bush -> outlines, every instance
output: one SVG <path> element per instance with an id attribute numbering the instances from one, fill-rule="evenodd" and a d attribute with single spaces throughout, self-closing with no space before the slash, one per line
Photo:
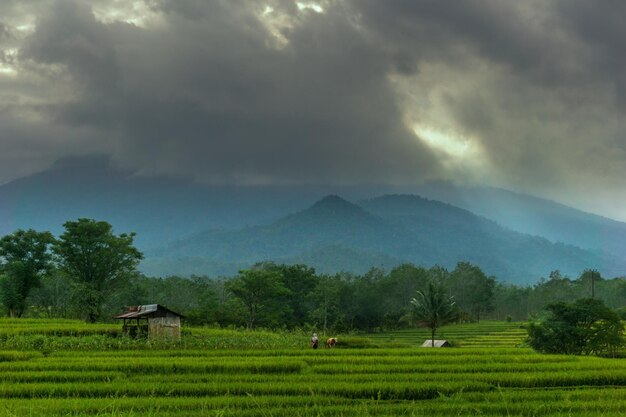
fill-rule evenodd
<path id="1" fill-rule="evenodd" d="M 529 335 L 528 342 L 532 348 L 542 353 L 589 354 L 613 354 L 624 342 L 622 335 L 624 328 L 617 313 L 604 305 L 602 301 L 594 299 L 580 299 L 572 304 L 561 302 L 548 305 L 542 319 L 529 324 L 528 331 Z"/>

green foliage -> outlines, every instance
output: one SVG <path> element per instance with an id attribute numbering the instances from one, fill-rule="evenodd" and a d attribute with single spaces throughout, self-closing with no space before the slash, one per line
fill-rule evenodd
<path id="1" fill-rule="evenodd" d="M 585 269 L 581 274 L 579 278 L 575 282 L 575 284 L 580 287 L 582 291 L 587 293 L 589 298 L 595 298 L 596 287 L 600 281 L 604 281 L 601 275 L 596 269 Z"/>
<path id="2" fill-rule="evenodd" d="M 384 278 L 384 271 L 377 268 L 373 268 L 361 277 L 353 277 L 351 285 L 343 288 L 343 300 L 347 300 L 346 304 L 349 308 L 346 318 L 356 327 L 362 329 L 371 330 L 381 326 L 384 315 L 384 307 L 381 301 L 380 284 Z"/>
<path id="3" fill-rule="evenodd" d="M 261 263 L 254 266 L 253 269 L 259 269 L 277 272 L 282 278 L 282 282 L 284 286 L 290 292 L 281 300 L 288 308 L 287 313 L 283 321 L 286 326 L 291 328 L 305 325 L 309 311 L 314 310 L 314 305 L 310 296 L 313 290 L 317 286 L 318 280 L 315 269 L 302 264 L 291 265 L 268 263 Z"/>
<path id="4" fill-rule="evenodd" d="M 77 304 L 81 306 L 88 321 L 93 323 L 101 317 L 102 311 L 102 305 L 110 294 L 114 290 L 135 271 L 136 267 L 143 256 L 133 245 L 134 234 L 121 234 L 117 236 L 113 234 L 112 226 L 106 222 L 82 218 L 75 221 L 69 221 L 64 224 L 65 230 L 53 247 L 54 252 L 58 256 L 60 266 L 64 272 L 74 279 L 76 284 L 75 299 Z"/>
<path id="5" fill-rule="evenodd" d="M 387 329 L 393 329 L 401 327 L 406 323 L 401 319 L 411 312 L 412 308 L 411 300 L 418 289 L 425 288 L 432 277 L 429 271 L 424 268 L 415 266 L 411 264 L 402 264 L 390 271 L 386 276 L 382 277 L 379 287 L 379 297 L 383 305 L 384 316 L 383 327 Z"/>
<path id="6" fill-rule="evenodd" d="M 290 291 L 284 286 L 282 276 L 279 272 L 270 270 L 258 270 L 242 270 L 238 276 L 227 283 L 226 288 L 232 292 L 241 302 L 245 306 L 246 314 L 245 321 L 248 328 L 251 329 L 257 326 L 268 326 L 272 327 L 276 326 L 289 308 L 287 304 L 282 302 L 282 298 L 290 294 Z"/>
<path id="7" fill-rule="evenodd" d="M 309 313 L 309 318 L 315 323 L 322 327 L 322 333 L 326 334 L 330 327 L 338 322 L 341 309 L 340 299 L 342 284 L 340 277 L 336 275 L 334 276 L 323 275 L 318 278 L 316 286 L 312 291 L 309 297 L 312 303 L 313 308 Z"/>
<path id="8" fill-rule="evenodd" d="M 77 316 L 72 301 L 73 284 L 71 279 L 64 273 L 58 269 L 54 269 L 51 273 L 46 275 L 41 281 L 41 285 L 33 290 L 29 298 L 30 304 L 30 308 L 28 314 L 29 317 L 51 318 L 69 318 Z"/>
<path id="9" fill-rule="evenodd" d="M 52 270 L 51 254 L 48 247 L 55 241 L 50 232 L 39 232 L 31 230 L 19 230 L 0 239 L 0 273 L 0 299 L 8 310 L 9 316 L 14 317 L 21 317 L 26 309 L 26 300 L 32 289 L 40 285 L 42 278 Z"/>
<path id="10" fill-rule="evenodd" d="M 332 275 L 318 275 L 313 268 L 302 264 L 290 265 L 267 262 L 253 265 L 252 270 L 275 272 L 280 289 L 273 295 L 257 293 L 265 298 L 258 313 L 254 304 L 240 291 L 236 294 L 240 277 L 215 279 L 206 276 L 150 278 L 136 272 L 135 267 L 141 256 L 132 245 L 133 235 L 114 236 L 108 223 L 85 219 L 74 222 L 67 222 L 65 233 L 53 247 L 60 268 L 52 268 L 49 251 L 44 253 L 45 268 L 34 279 L 26 279 L 34 268 L 14 257 L 0 259 L 0 311 L 18 316 L 25 312 L 28 317 L 86 317 L 89 321 L 119 313 L 122 306 L 159 303 L 184 314 L 190 324 L 206 324 L 224 326 L 244 326 L 315 330 L 333 333 L 339 331 L 378 331 L 403 329 L 410 325 L 411 299 L 417 288 L 424 288 L 430 280 L 445 286 L 449 295 L 454 297 L 460 321 L 474 321 L 480 318 L 522 320 L 544 308 L 550 302 L 571 300 L 589 294 L 593 283 L 595 294 L 611 307 L 622 307 L 626 299 L 626 279 L 603 279 L 593 270 L 585 270 L 575 281 L 555 270 L 533 287 L 519 287 L 514 285 L 498 283 L 476 266 L 467 262 L 458 263 L 452 273 L 440 266 L 426 268 L 404 263 L 387 272 L 381 268 L 372 268 L 363 275 L 344 273 Z M 26 236 L 33 231 L 19 232 Z"/>
<path id="11" fill-rule="evenodd" d="M 494 277 L 487 277 L 479 267 L 466 262 L 459 262 L 447 279 L 447 285 L 451 293 L 456 295 L 455 300 L 459 308 L 471 314 L 475 320 L 479 321 L 481 312 L 487 312 L 492 311 L 493 307 L 494 290 L 496 282 Z"/>
<path id="12" fill-rule="evenodd" d="M 542 320 L 529 324 L 529 345 L 539 352 L 547 353 L 586 354 L 599 354 L 614 352 L 617 347 L 621 347 L 624 342 L 622 334 L 624 327 L 617 313 L 604 305 L 600 300 L 592 299 L 581 299 L 571 304 L 563 302 L 550 304 L 546 309 L 546 316 Z"/>
<path id="13" fill-rule="evenodd" d="M 437 329 L 442 326 L 455 320 L 459 316 L 452 297 L 448 296 L 446 288 L 440 284 L 430 282 L 426 291 L 417 291 L 417 297 L 410 301 L 414 308 L 412 313 L 414 318 L 418 324 L 431 330 L 431 338 L 432 344 L 434 347 L 435 334 Z"/>

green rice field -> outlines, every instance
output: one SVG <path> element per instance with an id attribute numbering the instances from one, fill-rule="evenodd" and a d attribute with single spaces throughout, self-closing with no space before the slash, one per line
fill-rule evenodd
<path id="1" fill-rule="evenodd" d="M 180 343 L 152 343 L 144 341 L 102 342 L 106 338 L 116 341 L 114 326 L 96 325 L 91 333 L 81 322 L 62 321 L 0 320 L 0 416 L 626 416 L 626 360 L 539 354 L 520 346 L 525 336 L 519 324 L 490 322 L 445 327 L 441 332 L 458 347 L 446 349 L 417 348 L 425 338 L 421 331 L 405 331 L 354 337 L 340 335 L 338 348 L 311 350 L 306 334 L 204 329 L 187 329 Z M 59 333 L 49 332 L 55 326 L 59 329 Z M 20 342 L 24 348 L 15 349 Z"/>
<path id="2" fill-rule="evenodd" d="M 441 339 L 448 340 L 457 346 L 464 347 L 518 347 L 524 344 L 524 341 L 527 336 L 526 331 L 521 323 L 510 322 L 485 321 L 478 323 L 471 323 L 445 326 L 437 331 L 436 339 Z M 366 336 L 375 343 L 379 344 L 396 345 L 421 345 L 421 343 L 431 337 L 429 329 L 408 329 L 399 331 L 370 334 Z"/>

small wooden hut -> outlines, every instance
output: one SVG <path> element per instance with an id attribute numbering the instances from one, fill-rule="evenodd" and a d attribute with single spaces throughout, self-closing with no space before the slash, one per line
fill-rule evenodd
<path id="1" fill-rule="evenodd" d="M 451 347 L 451 344 L 446 340 L 434 340 L 434 346 L 433 345 L 433 340 L 429 339 L 424 342 L 421 346 L 422 347 L 433 347 L 437 348 L 446 347 Z"/>
<path id="2" fill-rule="evenodd" d="M 165 307 L 157 304 L 149 304 L 151 305 L 130 306 L 125 313 L 112 317 L 119 320 L 123 320 L 123 334 L 133 337 L 145 337 L 153 339 L 166 339 L 180 340 L 180 332 L 182 315 L 172 311 Z"/>

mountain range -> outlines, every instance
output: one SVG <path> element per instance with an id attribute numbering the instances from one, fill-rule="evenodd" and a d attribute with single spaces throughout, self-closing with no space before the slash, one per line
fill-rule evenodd
<path id="1" fill-rule="evenodd" d="M 410 187 L 367 185 L 348 187 L 318 186 L 207 186 L 185 179 L 145 177 L 113 168 L 106 157 L 63 159 L 46 171 L 0 186 L 0 236 L 19 228 L 32 228 L 60 233 L 64 221 L 84 216 L 109 221 L 117 232 L 137 231 L 136 245 L 147 255 L 140 269 L 150 275 L 188 274 L 230 275 L 259 261 L 270 260 L 289 263 L 307 263 L 322 272 L 351 271 L 359 274 L 374 266 L 389 268 L 407 261 L 426 266 L 438 264 L 452 269 L 458 260 L 468 260 L 499 279 L 519 283 L 531 283 L 555 269 L 575 277 L 585 268 L 596 268 L 606 276 L 624 276 L 626 269 L 626 224 L 584 212 L 547 200 L 494 188 L 461 187 L 446 183 L 434 183 Z"/>
<path id="2" fill-rule="evenodd" d="M 333 195 L 325 197 L 308 208 L 280 219 L 268 225 L 249 227 L 234 231 L 206 231 L 172 243 L 159 250 L 149 251 L 145 267 L 150 271 L 153 259 L 158 260 L 158 266 L 170 273 L 183 270 L 188 273 L 210 270 L 222 262 L 222 268 L 213 272 L 228 274 L 236 273 L 236 267 L 250 265 L 259 260 L 269 260 L 288 263 L 302 261 L 322 272 L 344 270 L 362 273 L 373 266 L 390 268 L 406 261 L 423 266 L 440 265 L 451 269 L 460 260 L 469 261 L 482 267 L 486 272 L 506 281 L 527 284 L 557 268 L 566 274 L 576 275 L 591 265 L 600 265 L 605 274 L 615 275 L 624 270 L 626 263 L 615 257 L 582 249 L 574 246 L 551 242 L 546 239 L 505 229 L 495 222 L 450 205 L 412 195 L 389 195 L 353 203 Z"/>

